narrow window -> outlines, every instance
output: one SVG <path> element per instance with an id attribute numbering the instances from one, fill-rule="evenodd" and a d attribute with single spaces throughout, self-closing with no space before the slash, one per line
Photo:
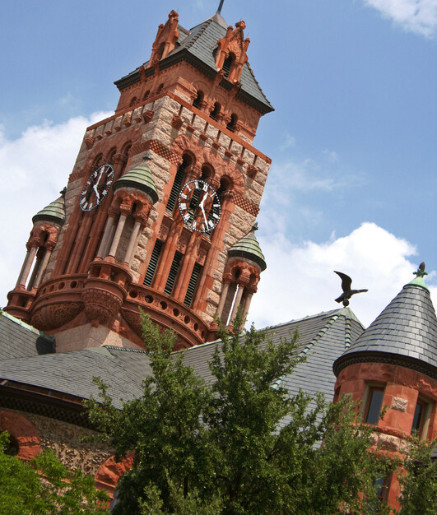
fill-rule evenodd
<path id="1" fill-rule="evenodd" d="M 147 286 L 151 286 L 153 279 L 157 266 L 162 249 L 163 244 L 161 240 L 156 240 L 156 242 L 153 250 L 145 277 L 143 284 Z"/>
<path id="2" fill-rule="evenodd" d="M 217 121 L 218 116 L 220 111 L 220 107 L 221 107 L 219 103 L 217 102 L 216 102 L 213 109 L 210 113 L 210 117 L 214 120 Z"/>
<path id="3" fill-rule="evenodd" d="M 234 132 L 237 121 L 237 116 L 234 114 L 232 114 L 229 122 L 227 125 L 227 129 Z"/>
<path id="4" fill-rule="evenodd" d="M 137 102 L 137 97 L 133 97 L 131 100 L 130 105 L 130 107 L 133 107 Z"/>
<path id="5" fill-rule="evenodd" d="M 189 307 L 191 306 L 197 286 L 200 275 L 202 270 L 202 265 L 195 263 L 191 277 L 189 283 L 184 301 L 184 304 Z"/>
<path id="6" fill-rule="evenodd" d="M 174 208 L 176 204 L 177 198 L 182 186 L 185 175 L 186 169 L 190 163 L 189 159 L 184 155 L 182 164 L 179 167 L 177 171 L 171 191 L 169 197 L 166 208 L 167 212 L 173 213 Z"/>
<path id="7" fill-rule="evenodd" d="M 382 403 L 384 395 L 384 387 L 370 387 L 368 397 L 364 419 L 366 423 L 374 425 L 378 424 Z"/>
<path id="8" fill-rule="evenodd" d="M 145 100 L 149 97 L 150 91 L 151 90 L 147 90 L 144 95 L 143 98 L 143 100 Z"/>
<path id="9" fill-rule="evenodd" d="M 201 104 L 203 100 L 204 96 L 203 92 L 202 91 L 198 91 L 195 99 L 193 102 L 193 106 L 199 109 L 201 108 Z"/>
<path id="10" fill-rule="evenodd" d="M 226 58 L 223 64 L 223 69 L 225 79 L 226 78 L 228 78 L 232 69 L 233 64 L 235 60 L 235 55 L 232 53 L 230 53 Z"/>
<path id="11" fill-rule="evenodd" d="M 176 251 L 173 260 L 170 270 L 170 271 L 164 291 L 166 294 L 171 295 L 176 279 L 179 269 L 181 263 L 182 255 L 180 252 Z"/>
<path id="12" fill-rule="evenodd" d="M 431 409 L 431 404 L 420 398 L 417 401 L 413 418 L 411 433 L 416 435 L 421 438 L 425 437 L 428 429 L 430 415 Z"/>

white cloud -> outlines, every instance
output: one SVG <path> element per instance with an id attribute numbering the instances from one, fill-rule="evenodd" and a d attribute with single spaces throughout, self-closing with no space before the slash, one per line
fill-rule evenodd
<path id="1" fill-rule="evenodd" d="M 283 151 L 291 147 L 294 147 L 296 144 L 296 138 L 288 133 L 286 135 L 284 143 L 280 146 L 280 150 Z"/>
<path id="2" fill-rule="evenodd" d="M 268 265 L 267 270 L 262 274 L 258 292 L 253 299 L 249 315 L 249 321 L 254 321 L 257 328 L 271 325 L 342 307 L 333 300 L 341 293 L 341 282 L 333 270 L 342 271 L 352 277 L 354 289 L 368 288 L 369 292 L 354 296 L 351 301 L 351 308 L 364 325 L 368 326 L 408 281 L 414 278 L 412 272 L 416 270 L 418 265 L 413 259 L 416 254 L 415 246 L 399 238 L 373 223 L 364 223 L 345 237 L 335 238 L 334 234 L 328 242 L 320 244 L 308 241 L 301 245 L 294 245 L 283 235 L 258 237 Z M 437 289 L 433 288 L 434 297 Z"/>
<path id="3" fill-rule="evenodd" d="M 376 9 L 381 12 L 384 17 L 391 19 L 405 30 L 410 31 L 428 37 L 432 37 L 436 35 L 437 29 L 437 0 L 364 0 L 365 4 Z"/>
<path id="4" fill-rule="evenodd" d="M 12 140 L 5 138 L 3 128 L 0 126 L 0 193 L 2 205 L 2 224 L 0 224 L 0 238 L 2 249 L 0 256 L 0 306 L 6 305 L 6 293 L 14 287 L 25 253 L 25 247 L 32 225 L 31 217 L 58 197 L 60 191 L 66 184 L 76 158 L 86 127 L 110 115 L 110 113 L 95 113 L 88 118 L 82 117 L 75 117 L 62 124 L 55 125 L 47 121 L 38 126 L 29 127 L 19 138 Z"/>

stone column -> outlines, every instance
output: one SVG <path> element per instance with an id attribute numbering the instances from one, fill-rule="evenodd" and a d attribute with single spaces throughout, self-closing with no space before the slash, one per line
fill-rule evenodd
<path id="1" fill-rule="evenodd" d="M 34 260 L 37 249 L 37 242 L 31 240 L 28 242 L 28 246 L 25 258 L 16 284 L 16 288 L 20 287 L 25 287 L 26 282 L 31 268 Z"/>
<path id="2" fill-rule="evenodd" d="M 110 238 L 112 239 L 115 228 L 115 213 L 110 213 L 109 217 L 108 217 L 102 238 L 96 257 L 99 258 L 105 258 L 107 253 L 108 245 Z"/>
<path id="3" fill-rule="evenodd" d="M 174 289 L 174 297 L 178 300 L 182 302 L 184 301 L 195 263 L 197 258 L 199 247 L 201 240 L 200 234 L 196 232 L 193 232 L 186 250 L 177 282 Z"/>
<path id="4" fill-rule="evenodd" d="M 56 243 L 48 241 L 45 246 L 45 253 L 41 262 L 39 266 L 35 280 L 33 286 L 33 288 L 38 288 L 41 282 L 41 280 L 47 268 L 48 263 Z"/>
<path id="5" fill-rule="evenodd" d="M 126 250 L 124 261 L 125 263 L 130 264 L 134 251 L 138 242 L 139 233 L 142 225 L 140 220 L 136 220 L 133 229 L 131 233 L 129 242 L 128 246 Z"/>
<path id="6" fill-rule="evenodd" d="M 240 284 L 238 284 L 238 290 L 236 295 L 232 312 L 230 319 L 231 324 L 232 322 L 236 316 L 238 308 L 239 308 L 244 291 L 244 285 Z"/>
<path id="7" fill-rule="evenodd" d="M 220 301 L 217 309 L 216 314 L 221 319 L 223 310 L 227 297 L 231 280 L 231 277 L 228 277 L 224 276 L 223 281 L 223 287 L 222 289 Z"/>
<path id="8" fill-rule="evenodd" d="M 124 226 L 127 218 L 127 214 L 122 213 L 118 221 L 117 227 L 108 253 L 108 257 L 110 257 L 114 258 L 118 247 Z"/>

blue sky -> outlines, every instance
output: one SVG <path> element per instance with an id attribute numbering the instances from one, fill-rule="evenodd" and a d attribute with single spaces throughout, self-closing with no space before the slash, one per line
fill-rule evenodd
<path id="1" fill-rule="evenodd" d="M 293 0 L 259 1 L 225 0 L 222 14 L 230 25 L 244 18 L 247 27 L 244 34 L 251 39 L 248 54 L 252 70 L 276 111 L 261 119 L 255 145 L 274 160 L 263 199 L 258 236 L 269 263 L 250 312 L 258 326 L 275 323 L 338 307 L 332 300 L 339 294 L 339 280 L 331 271 L 339 269 L 353 276 L 355 287 L 369 287 L 369 294 L 355 297 L 352 308 L 367 325 L 411 277 L 419 262 L 425 259 L 434 296 L 437 265 L 437 144 L 437 0 Z M 112 83 L 148 59 L 159 23 L 165 22 L 170 9 L 178 10 L 180 23 L 188 29 L 213 14 L 219 2 L 201 1 L 190 2 L 131 0 L 122 3 L 113 1 L 5 0 L 0 25 L 1 80 L 0 111 L 0 168 L 4 218 L 1 230 L 0 306 L 5 304 L 5 293 L 13 288 L 23 257 L 33 214 L 55 198 L 68 179 L 85 126 L 115 108 L 119 94 Z"/>

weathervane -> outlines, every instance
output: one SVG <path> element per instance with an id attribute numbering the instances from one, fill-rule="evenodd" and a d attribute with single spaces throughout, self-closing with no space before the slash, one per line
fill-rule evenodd
<path id="1" fill-rule="evenodd" d="M 423 277 L 429 273 L 425 272 L 425 262 L 422 262 L 419 266 L 418 270 L 415 272 L 413 272 L 413 275 L 416 275 L 416 277 Z"/>
<path id="2" fill-rule="evenodd" d="M 335 301 L 339 303 L 342 302 L 344 307 L 347 307 L 349 304 L 349 300 L 353 295 L 358 293 L 367 292 L 367 289 L 353 290 L 351 289 L 352 279 L 347 275 L 341 272 L 333 271 L 342 279 L 341 286 L 343 291 L 342 295 L 338 297 Z"/>

